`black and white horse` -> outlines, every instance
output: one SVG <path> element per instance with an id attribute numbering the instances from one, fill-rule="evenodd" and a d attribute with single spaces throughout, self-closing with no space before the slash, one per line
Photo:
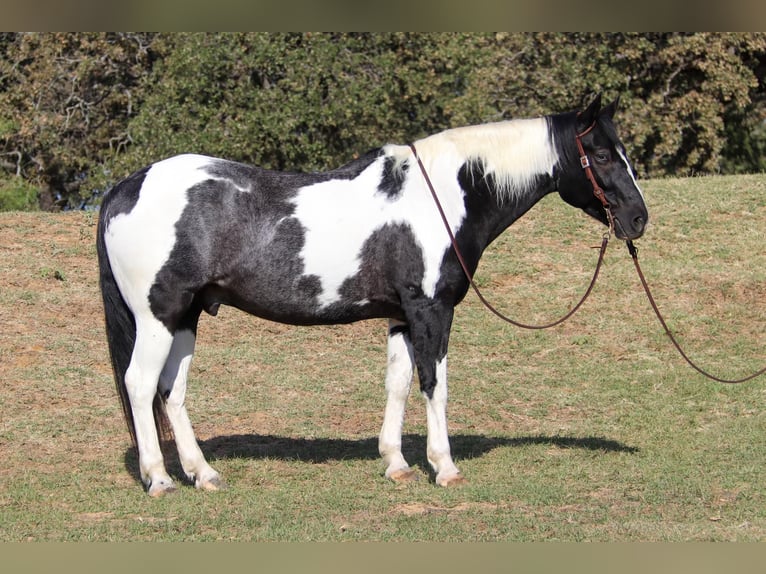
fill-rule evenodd
<path id="1" fill-rule="evenodd" d="M 203 310 L 214 316 L 222 303 L 270 320 L 297 325 L 337 324 L 375 318 L 388 318 L 387 402 L 378 446 L 389 478 L 400 482 L 415 477 L 401 451 L 401 435 L 406 401 L 416 368 L 427 409 L 427 457 L 434 470 L 436 483 L 444 486 L 464 480 L 451 457 L 447 428 L 447 349 L 454 308 L 466 295 L 468 283 L 410 146 L 388 145 L 326 173 L 282 173 L 200 155 L 178 155 L 136 171 L 106 194 L 101 207 L 97 243 L 107 334 L 116 384 L 139 459 L 140 475 L 150 495 L 160 495 L 174 488 L 161 454 L 157 422 L 166 413 L 185 474 L 198 488 L 216 490 L 224 484 L 200 451 L 184 404 L 188 372 L 194 350 L 198 320 Z M 631 240 L 641 236 L 649 218 L 645 202 L 612 121 L 617 101 L 602 108 L 599 96 L 584 111 L 452 129 L 418 140 L 414 145 L 438 193 L 447 221 L 472 274 L 489 243 L 547 194 L 556 191 L 567 202 L 608 225 L 607 209 L 595 195 L 581 163 L 579 142 L 606 197 L 618 237 Z"/>

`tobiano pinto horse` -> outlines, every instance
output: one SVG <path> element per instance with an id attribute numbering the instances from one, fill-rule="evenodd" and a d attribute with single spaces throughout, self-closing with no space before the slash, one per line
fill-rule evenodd
<path id="1" fill-rule="evenodd" d="M 161 421 L 169 422 L 184 473 L 197 488 L 216 491 L 225 484 L 207 461 L 197 443 L 184 402 L 200 313 L 216 314 L 220 305 L 229 305 L 269 320 L 296 325 L 338 324 L 377 318 L 388 319 L 388 360 L 385 384 L 387 397 L 379 443 L 387 477 L 397 482 L 417 478 L 400 451 L 406 401 L 416 368 L 427 411 L 427 457 L 438 485 L 447 486 L 465 480 L 452 460 L 447 428 L 447 352 L 454 307 L 465 297 L 469 284 L 417 162 L 418 156 L 438 192 L 445 218 L 472 274 L 484 250 L 496 237 L 549 193 L 558 192 L 563 200 L 609 226 L 612 220 L 617 238 L 634 239 L 642 235 L 649 218 L 644 198 L 613 123 L 617 100 L 602 108 L 600 94 L 584 111 L 450 129 L 407 145 L 385 145 L 335 170 L 321 173 L 279 172 L 200 155 L 178 155 L 139 170 L 113 187 L 105 196 L 100 210 L 97 246 L 108 342 L 117 388 L 133 442 L 138 451 L 141 478 L 151 496 L 159 496 L 176 488 L 165 467 L 160 445 Z M 603 197 L 593 194 L 596 180 Z"/>

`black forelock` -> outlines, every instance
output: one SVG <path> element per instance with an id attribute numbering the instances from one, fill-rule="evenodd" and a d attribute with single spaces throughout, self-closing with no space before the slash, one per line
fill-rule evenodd
<path id="1" fill-rule="evenodd" d="M 579 163 L 579 153 L 575 142 L 576 136 L 576 111 L 548 116 L 547 118 L 551 139 L 554 143 L 559 160 L 559 167 L 567 166 Z"/>

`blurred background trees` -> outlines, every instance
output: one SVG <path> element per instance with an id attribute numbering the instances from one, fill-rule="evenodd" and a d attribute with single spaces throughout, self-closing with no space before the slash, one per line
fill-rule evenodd
<path id="1" fill-rule="evenodd" d="M 1 33 L 0 38 L 0 209 L 61 209 L 94 206 L 106 188 L 139 167 L 175 153 L 194 152 L 215 155 L 276 169 L 319 170 L 339 166 L 358 154 L 389 142 L 403 143 L 454 126 L 555 113 L 579 108 L 600 90 L 608 100 L 620 95 L 619 131 L 642 177 L 720 173 L 760 172 L 766 168 L 766 91 L 763 83 L 766 66 L 766 33 L 651 33 L 647 34 L 563 33 L 189 33 Z"/>

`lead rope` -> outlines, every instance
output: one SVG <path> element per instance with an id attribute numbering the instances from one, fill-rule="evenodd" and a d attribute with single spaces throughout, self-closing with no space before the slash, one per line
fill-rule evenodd
<path id="1" fill-rule="evenodd" d="M 455 254 L 465 275 L 474 291 L 485 307 L 502 320 L 520 328 L 532 330 L 540 330 L 549 328 L 559 325 L 571 317 L 582 305 L 589 296 L 595 284 L 601 268 L 611 232 L 604 233 L 595 271 L 586 292 L 577 304 L 565 315 L 556 321 L 543 325 L 531 325 L 519 322 L 508 317 L 491 305 L 483 295 L 474 280 L 464 260 L 439 199 L 428 174 L 413 144 L 408 144 L 415 158 L 436 205 L 448 234 Z"/>
<path id="2" fill-rule="evenodd" d="M 553 322 L 543 325 L 530 325 L 513 320 L 499 311 L 487 301 L 476 284 L 466 264 L 457 244 L 456 240 L 429 176 L 413 144 L 409 144 L 421 172 L 433 198 L 451 242 L 453 249 L 463 271 L 474 291 L 485 307 L 502 320 L 520 328 L 535 330 L 547 329 L 562 323 L 572 316 L 582 305 L 591 293 L 600 271 L 614 222 L 607 202 L 600 187 L 590 173 L 590 164 L 581 158 L 582 167 L 586 170 L 586 174 L 594 187 L 594 194 L 604 203 L 610 226 L 610 231 L 604 234 L 595 271 L 590 283 L 585 293 L 578 303 L 563 317 Z M 725 384 L 740 384 L 758 377 L 766 373 L 765 367 L 748 376 L 738 379 L 726 379 L 713 375 L 701 368 L 688 357 L 669 328 L 660 311 L 653 297 L 638 260 L 637 249 L 631 240 L 627 240 L 626 244 L 631 256 L 638 275 L 647 297 L 656 316 L 673 345 L 688 365 L 700 374 L 714 381 Z M 590 130 L 586 130 L 583 134 L 578 134 L 577 143 L 581 149 L 579 138 Z M 580 156 L 585 156 L 583 151 Z"/>
<path id="3" fill-rule="evenodd" d="M 709 373 L 698 366 L 688 357 L 669 328 L 660 311 L 653 297 L 638 261 L 637 249 L 629 239 L 626 244 L 631 256 L 638 275 L 650 303 L 655 314 L 667 335 L 676 349 L 687 363 L 697 372 L 710 379 L 717 382 L 727 384 L 738 384 L 746 382 L 766 373 L 766 367 L 748 376 L 738 379 L 726 379 L 715 376 Z"/>

